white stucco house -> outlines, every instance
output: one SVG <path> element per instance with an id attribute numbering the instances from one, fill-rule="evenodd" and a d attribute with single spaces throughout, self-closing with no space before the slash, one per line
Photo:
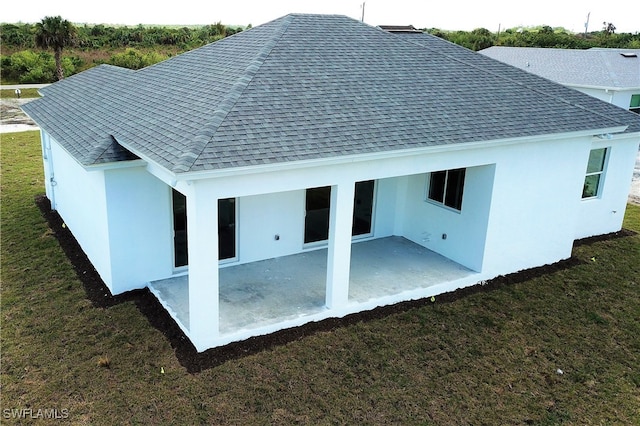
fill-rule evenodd
<path id="1" fill-rule="evenodd" d="M 136 72 L 104 64 L 42 89 L 43 97 L 22 107 L 41 128 L 46 194 L 113 294 L 149 287 L 199 351 L 293 326 L 450 291 L 501 275 L 570 258 L 574 239 L 621 230 L 640 133 L 640 116 L 427 34 L 393 34 L 346 17 L 291 14 Z"/>
<path id="2" fill-rule="evenodd" d="M 484 55 L 559 83 L 620 107 L 640 114 L 640 49 L 591 48 L 587 50 L 570 49 L 493 46 L 479 52 Z"/>

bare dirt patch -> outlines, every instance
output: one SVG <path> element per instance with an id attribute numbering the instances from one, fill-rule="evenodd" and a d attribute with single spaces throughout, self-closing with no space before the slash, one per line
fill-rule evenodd
<path id="1" fill-rule="evenodd" d="M 638 205 L 640 205 L 640 179 L 632 181 L 631 189 L 628 200 L 631 203 Z"/>
<path id="2" fill-rule="evenodd" d="M 14 131 L 19 131 L 38 130 L 36 123 L 32 120 L 21 110 L 21 106 L 30 101 L 34 100 L 34 98 L 19 99 L 13 98 L 0 99 L 0 133 L 4 133 Z"/>

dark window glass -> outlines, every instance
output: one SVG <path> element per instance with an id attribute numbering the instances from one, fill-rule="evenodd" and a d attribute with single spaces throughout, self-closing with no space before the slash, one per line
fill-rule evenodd
<path id="1" fill-rule="evenodd" d="M 306 190 L 305 215 L 305 227 L 304 242 L 309 243 L 328 240 L 329 234 L 331 186 L 327 186 L 326 187 L 310 188 Z M 375 180 L 356 182 L 354 192 L 354 207 L 352 223 L 352 236 L 362 235 L 371 233 Z"/>
<path id="2" fill-rule="evenodd" d="M 219 260 L 234 258 L 236 255 L 236 235 L 235 228 L 236 220 L 235 199 L 232 198 L 218 200 L 218 238 Z M 175 267 L 179 267 L 188 265 L 187 214 L 186 205 L 186 197 L 178 191 L 173 190 L 172 195 L 173 215 L 174 237 L 174 263 Z"/>
<path id="3" fill-rule="evenodd" d="M 352 229 L 352 236 L 368 234 L 371 233 L 373 207 L 374 189 L 374 180 L 368 180 L 370 181 L 357 182 L 355 186 L 354 207 Z"/>
<path id="4" fill-rule="evenodd" d="M 457 210 L 461 210 L 462 204 L 464 184 L 466 168 L 455 169 L 442 171 L 432 172 L 430 177 L 429 184 L 428 198 L 432 200 Z"/>
<path id="5" fill-rule="evenodd" d="M 604 170 L 604 163 L 606 155 L 606 147 L 601 149 L 595 149 L 590 151 L 590 153 L 587 168 L 587 174 L 601 172 Z"/>
<path id="6" fill-rule="evenodd" d="M 437 201 L 442 203 L 444 200 L 444 196 L 446 177 L 446 171 L 438 171 L 431 173 L 428 198 L 432 200 Z"/>
<path id="7" fill-rule="evenodd" d="M 235 198 L 219 199 L 218 202 L 218 230 L 219 252 L 219 259 L 222 260 L 236 257 L 236 219 Z"/>
<path id="8" fill-rule="evenodd" d="M 464 185 L 465 169 L 457 169 L 453 170 L 448 170 L 447 175 L 446 192 L 444 204 L 449 207 L 459 210 L 461 210 Z"/>
<path id="9" fill-rule="evenodd" d="M 174 237 L 174 263 L 175 267 L 179 267 L 187 265 L 188 261 L 187 242 L 187 226 L 186 203 L 186 197 L 182 194 L 174 189 L 172 191 L 173 221 Z"/>
<path id="10" fill-rule="evenodd" d="M 312 188 L 306 189 L 306 194 L 305 209 L 306 213 L 305 218 L 305 229 L 304 242 L 308 243 L 326 240 L 328 239 L 331 189 L 330 185 L 325 187 Z"/>
<path id="11" fill-rule="evenodd" d="M 583 186 L 582 198 L 589 198 L 598 197 L 602 180 L 607 152 L 607 148 L 591 149 L 588 161 L 586 174 Z"/>
<path id="12" fill-rule="evenodd" d="M 586 176 L 583 188 L 582 198 L 586 198 L 595 197 L 598 195 L 598 190 L 600 179 L 600 175 L 598 174 Z"/>

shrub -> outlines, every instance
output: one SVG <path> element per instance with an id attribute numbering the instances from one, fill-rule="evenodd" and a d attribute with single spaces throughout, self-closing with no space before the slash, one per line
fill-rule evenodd
<path id="1" fill-rule="evenodd" d="M 31 50 L 25 50 L 11 55 L 8 60 L 3 60 L 2 64 L 3 68 L 3 73 L 6 78 L 16 80 L 22 83 L 45 83 L 55 81 L 55 62 L 53 56 L 46 52 L 35 52 Z"/>
<path id="2" fill-rule="evenodd" d="M 110 64 L 126 68 L 137 70 L 164 60 L 169 57 L 153 52 L 144 53 L 134 48 L 128 48 L 124 52 L 113 55 L 109 61 Z"/>
<path id="3" fill-rule="evenodd" d="M 3 78 L 9 81 L 16 81 L 23 84 L 40 83 L 48 83 L 56 81 L 55 74 L 55 61 L 53 55 L 47 52 L 35 52 L 31 50 L 24 50 L 13 54 L 10 56 L 3 56 L 1 62 Z M 77 57 L 63 57 L 62 64 L 65 76 L 69 76 L 75 73 L 78 68 L 82 65 L 83 61 Z"/>

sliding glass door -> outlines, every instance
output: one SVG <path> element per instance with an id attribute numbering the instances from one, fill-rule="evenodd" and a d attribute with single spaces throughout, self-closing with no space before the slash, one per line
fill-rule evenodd
<path id="1" fill-rule="evenodd" d="M 236 203 L 235 198 L 218 199 L 218 240 L 219 260 L 230 259 L 236 257 Z M 173 226 L 174 236 L 173 240 L 174 244 L 174 267 L 178 268 L 188 265 L 187 219 L 186 197 L 176 190 L 172 190 Z"/>
<path id="2" fill-rule="evenodd" d="M 306 190 L 305 211 L 305 228 L 304 243 L 310 243 L 328 240 L 331 191 L 331 187 L 326 186 L 324 187 L 310 188 Z M 358 236 L 370 234 L 372 231 L 372 223 L 375 181 L 371 180 L 355 183 L 353 220 L 352 227 L 352 236 Z"/>

